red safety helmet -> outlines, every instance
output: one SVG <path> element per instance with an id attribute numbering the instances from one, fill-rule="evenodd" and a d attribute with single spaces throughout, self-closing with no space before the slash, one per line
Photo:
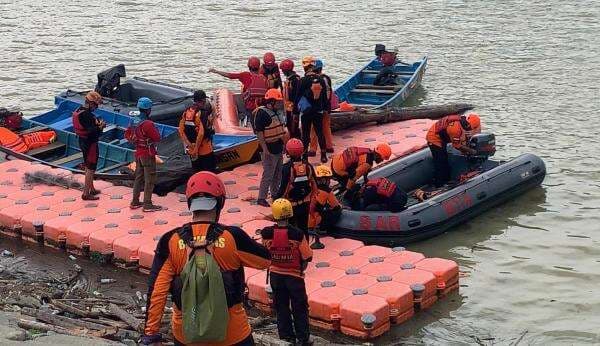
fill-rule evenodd
<path id="1" fill-rule="evenodd" d="M 190 211 L 207 211 L 216 208 L 218 213 L 223 207 L 226 194 L 225 186 L 219 177 L 214 173 L 206 171 L 202 171 L 196 173 L 188 180 L 185 193 Z"/>
<path id="2" fill-rule="evenodd" d="M 279 67 L 283 72 L 292 71 L 294 67 L 294 64 L 292 60 L 290 59 L 284 59 L 284 60 L 280 62 Z"/>
<path id="3" fill-rule="evenodd" d="M 466 118 L 468 123 L 469 123 L 471 128 L 471 132 L 478 133 L 481 131 L 481 121 L 479 115 L 475 113 L 469 113 Z"/>
<path id="4" fill-rule="evenodd" d="M 300 140 L 296 138 L 291 138 L 286 144 L 286 151 L 290 157 L 297 158 L 299 158 L 304 152 L 304 146 L 301 140 Z"/>
<path id="5" fill-rule="evenodd" d="M 263 61 L 265 65 L 270 67 L 276 64 L 276 62 L 275 55 L 271 52 L 266 52 L 263 57 Z"/>
<path id="6" fill-rule="evenodd" d="M 260 59 L 257 57 L 253 56 L 249 58 L 247 64 L 248 68 L 253 69 L 259 69 L 260 67 Z"/>

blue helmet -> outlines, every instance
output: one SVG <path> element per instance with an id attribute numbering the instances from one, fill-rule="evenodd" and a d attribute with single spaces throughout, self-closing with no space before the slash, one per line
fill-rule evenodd
<path id="1" fill-rule="evenodd" d="M 322 69 L 324 66 L 324 64 L 322 60 L 320 59 L 316 59 L 314 63 L 314 67 L 317 69 Z"/>
<path id="2" fill-rule="evenodd" d="M 147 110 L 151 109 L 153 104 L 151 99 L 147 97 L 143 97 L 139 98 L 137 105 L 138 108 L 142 110 Z"/>

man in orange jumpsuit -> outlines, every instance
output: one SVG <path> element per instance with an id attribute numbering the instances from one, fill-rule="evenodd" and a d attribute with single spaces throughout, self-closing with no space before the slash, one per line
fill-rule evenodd
<path id="1" fill-rule="evenodd" d="M 160 345 L 161 341 L 160 326 L 168 294 L 171 293 L 174 302 L 172 324 L 175 345 L 187 345 L 183 335 L 181 297 L 182 283 L 179 276 L 194 251 L 192 246 L 207 239 L 213 239 L 214 243 L 207 248 L 221 269 L 229 313 L 226 339 L 221 342 L 210 343 L 207 345 L 253 345 L 252 331 L 242 302 L 244 291 L 244 266 L 265 270 L 270 264 L 268 249 L 253 240 L 240 228 L 218 224 L 219 217 L 225 201 L 225 186 L 218 176 L 210 172 L 198 172 L 189 179 L 185 190 L 189 208 L 193 215 L 192 222 L 163 235 L 158 243 L 149 279 L 149 288 L 144 333 L 141 344 L 150 345 Z"/>

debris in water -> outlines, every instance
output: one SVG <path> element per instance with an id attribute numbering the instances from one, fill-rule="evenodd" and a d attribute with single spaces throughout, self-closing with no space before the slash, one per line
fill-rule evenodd
<path id="1" fill-rule="evenodd" d="M 72 255 L 69 255 L 69 258 L 72 260 L 76 260 L 76 257 Z"/>
<path id="2" fill-rule="evenodd" d="M 7 250 L 3 250 L 1 254 L 4 257 L 14 257 L 14 255 L 11 251 Z"/>
<path id="3" fill-rule="evenodd" d="M 100 283 L 103 284 L 107 284 L 116 282 L 116 280 L 115 279 L 103 278 L 101 280 L 100 278 Z"/>

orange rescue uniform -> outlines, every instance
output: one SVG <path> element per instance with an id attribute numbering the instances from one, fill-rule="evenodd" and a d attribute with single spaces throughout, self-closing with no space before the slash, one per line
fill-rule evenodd
<path id="1" fill-rule="evenodd" d="M 341 153 L 332 156 L 331 166 L 335 179 L 339 181 L 343 180 L 347 180 L 346 185 L 346 189 L 351 189 L 359 178 L 369 173 L 374 164 L 374 154 L 372 150 L 367 148 L 353 147 L 349 147 Z"/>
<path id="2" fill-rule="evenodd" d="M 453 147 L 458 148 L 466 143 L 466 132 L 464 131 L 460 137 L 453 137 L 449 136 L 446 130 L 450 125 L 454 122 L 460 121 L 461 117 L 458 115 L 451 115 L 442 118 L 434 123 L 430 128 L 427 133 L 426 138 L 428 144 L 434 145 L 438 147 L 443 148 L 445 143 L 452 143 Z"/>
<path id="3" fill-rule="evenodd" d="M 172 287 L 178 286 L 173 282 L 179 276 L 187 262 L 191 251 L 175 229 L 163 235 L 157 246 L 149 280 L 149 287 L 145 329 L 145 335 L 155 335 L 159 333 L 163 314 L 168 295 Z M 221 226 L 225 231 L 217 238 L 211 251 L 222 272 L 236 273 L 233 276 L 238 278 L 234 284 L 240 288 L 244 287 L 243 276 L 243 266 L 259 269 L 266 269 L 270 265 L 269 256 L 267 249 L 253 240 L 241 228 L 229 226 Z M 241 299 L 243 292 L 227 292 L 226 284 L 226 292 L 229 308 L 229 320 L 226 339 L 219 343 L 198 343 L 189 345 L 231 345 L 246 339 L 252 332 Z M 183 331 L 181 307 L 176 305 L 180 298 L 180 291 L 173 292 L 173 305 L 172 328 L 174 337 L 180 342 L 185 342 Z M 206 235 L 209 228 L 209 224 L 192 224 L 193 239 L 203 239 Z M 230 305 L 230 294 L 239 295 L 240 302 Z"/>
<path id="4" fill-rule="evenodd" d="M 309 229 L 313 229 L 320 225 L 323 218 L 321 210 L 327 205 L 330 209 L 341 208 L 341 206 L 335 194 L 331 191 L 326 191 L 321 189 L 317 189 L 315 193 L 312 194 L 310 203 L 309 208 L 309 214 L 308 225 Z"/>

